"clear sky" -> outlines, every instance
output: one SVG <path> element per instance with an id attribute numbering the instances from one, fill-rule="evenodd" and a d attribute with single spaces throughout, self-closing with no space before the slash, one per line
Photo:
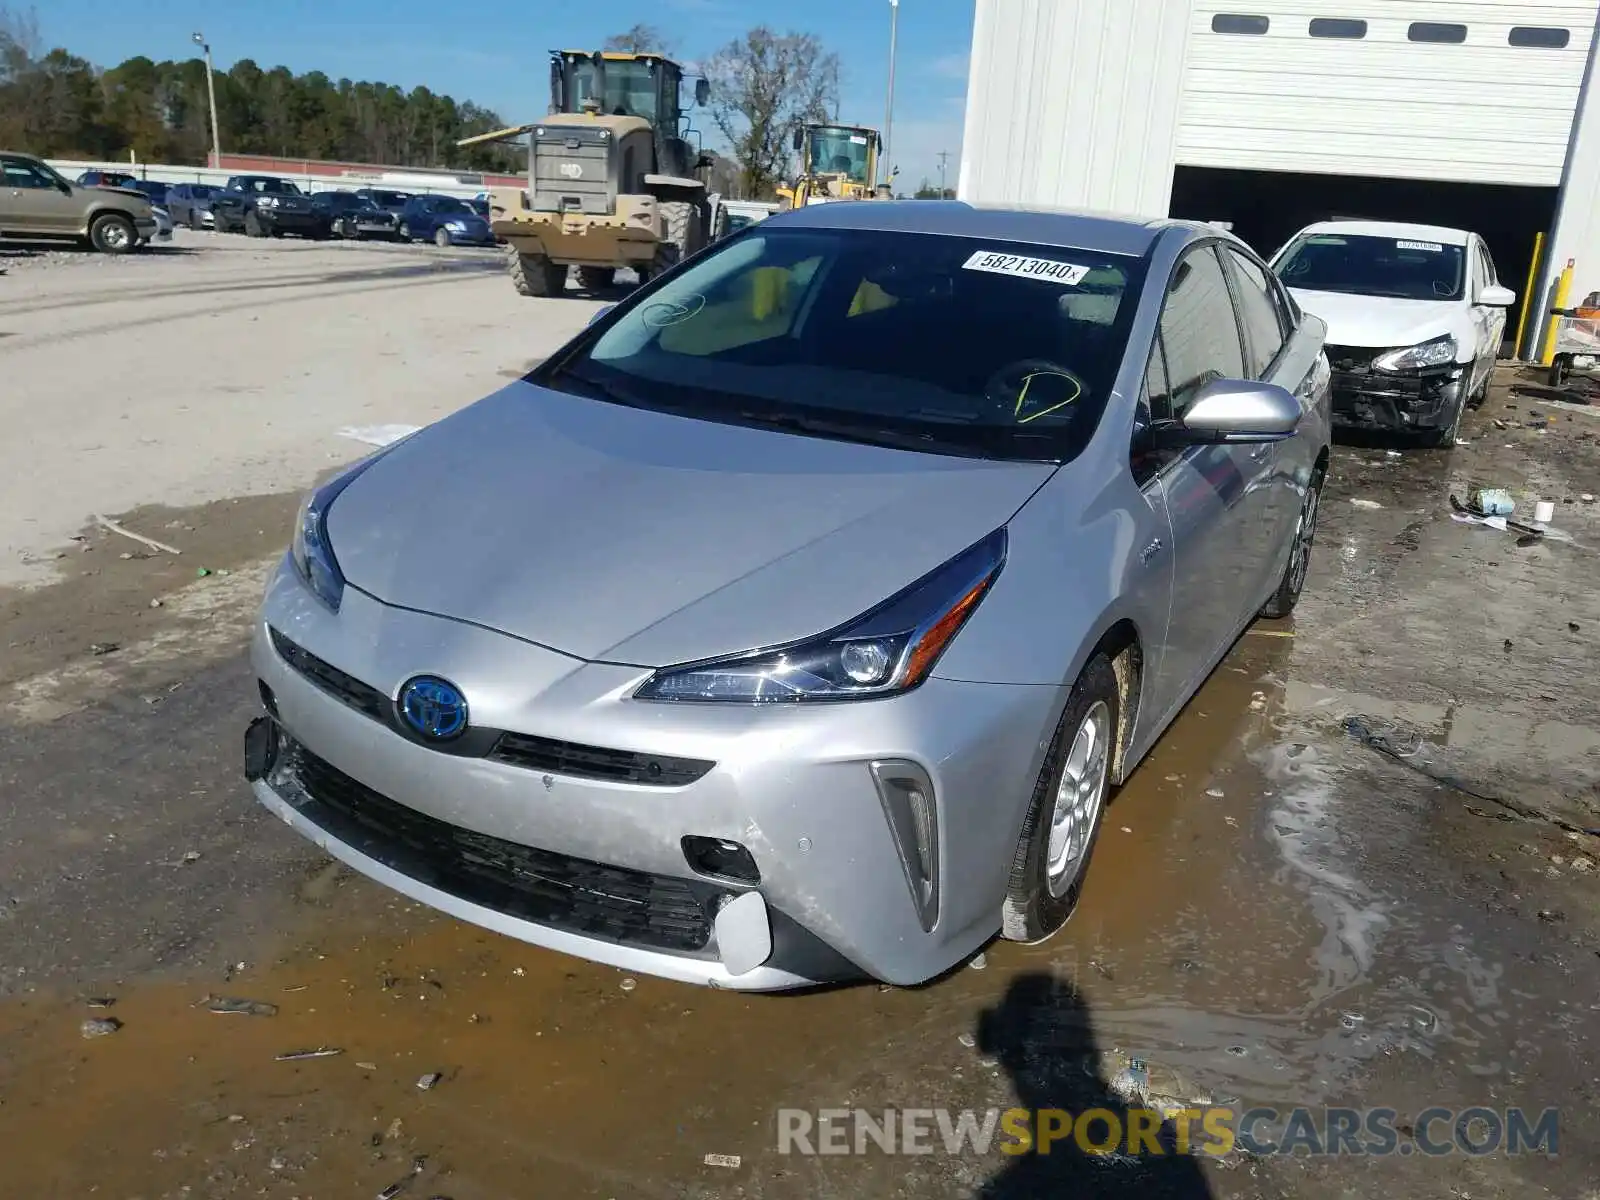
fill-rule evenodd
<path id="1" fill-rule="evenodd" d="M 265 69 L 282 64 L 299 73 L 318 69 L 333 78 L 378 79 L 408 88 L 419 85 L 491 107 L 512 122 L 543 115 L 548 97 L 547 49 L 574 47 L 597 48 L 604 38 L 640 22 L 655 25 L 676 42 L 681 58 L 695 62 L 756 24 L 816 34 L 840 55 L 843 67 L 841 120 L 882 127 L 885 110 L 889 28 L 889 0 L 516 0 L 469 0 L 460 4 L 421 0 L 278 0 L 210 5 L 130 5 L 124 0 L 44 0 L 36 6 L 42 40 L 107 67 L 140 53 L 154 60 L 186 58 L 193 50 L 190 35 L 202 28 L 221 68 L 248 56 Z M 947 185 L 956 186 L 974 0 L 901 0 L 892 157 L 901 169 L 900 186 L 910 191 L 925 177 L 937 184 L 940 151 L 949 151 Z M 695 125 L 707 130 L 709 120 L 699 114 Z"/>

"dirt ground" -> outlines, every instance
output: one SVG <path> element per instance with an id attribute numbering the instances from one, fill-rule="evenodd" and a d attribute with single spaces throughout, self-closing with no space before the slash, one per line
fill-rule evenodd
<path id="1" fill-rule="evenodd" d="M 425 421 L 491 389 L 588 320 L 591 300 L 517 301 L 477 255 L 195 237 L 200 253 L 121 263 L 83 258 L 16 265 L 0 286 L 0 414 L 11 429 L 35 419 L 51 436 L 0 442 L 0 539 L 12 577 L 0 592 L 0 1136 L 4 1195 L 159 1200 L 371 1196 L 403 1181 L 405 1197 L 1014 1198 L 1062 1195 L 1165 1197 L 1596 1197 L 1600 896 L 1600 504 L 1600 415 L 1556 409 L 1502 381 L 1450 452 L 1346 444 L 1336 451 L 1308 591 L 1294 620 L 1252 628 L 1114 801 L 1078 916 L 1044 946 L 992 945 L 983 958 L 922 989 L 859 987 L 759 998 L 687 988 L 542 952 L 419 909 L 323 858 L 256 807 L 239 774 L 239 736 L 255 702 L 242 647 L 265 569 L 281 551 L 297 494 L 333 461 L 361 453 L 341 425 Z M 1561 1110 L 1557 1154 L 1129 1159 L 1080 1153 L 807 1156 L 778 1153 L 778 1110 L 1118 1106 L 1116 1073 L 1135 1058 L 1178 1099 L 1235 1105 L 1391 1107 L 1404 1131 L 1427 1107 Z M 1558 502 L 1551 534 L 1535 542 L 1452 519 L 1449 497 L 1483 484 Z M 174 558 L 91 524 L 95 512 L 184 551 Z M 272 1016 L 209 1012 L 214 995 L 265 1003 Z M 44 316 L 17 294 L 95 300 Z M 120 1029 L 86 1040 L 82 1022 L 110 1017 Z"/>

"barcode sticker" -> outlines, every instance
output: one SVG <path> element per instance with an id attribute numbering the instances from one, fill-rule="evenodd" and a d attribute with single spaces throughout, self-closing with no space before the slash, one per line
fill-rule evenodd
<path id="1" fill-rule="evenodd" d="M 1072 286 L 1081 282 L 1089 272 L 1089 268 L 1079 264 L 1007 254 L 979 251 L 972 255 L 963 265 L 964 269 L 1050 281 Z"/>
<path id="2" fill-rule="evenodd" d="M 1444 248 L 1441 244 L 1428 242 L 1405 240 L 1396 240 L 1396 248 L 1402 250 L 1415 250 L 1436 253 L 1442 252 Z"/>

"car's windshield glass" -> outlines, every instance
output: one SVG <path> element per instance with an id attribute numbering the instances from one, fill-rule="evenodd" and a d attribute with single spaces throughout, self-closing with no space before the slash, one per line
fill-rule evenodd
<path id="1" fill-rule="evenodd" d="M 1279 258 L 1275 270 L 1286 285 L 1299 289 L 1418 300 L 1458 300 L 1463 295 L 1465 247 L 1431 241 L 1424 237 L 1385 237 L 1339 233 L 1315 233 L 1298 238 Z"/>
<path id="2" fill-rule="evenodd" d="M 817 435 L 953 454 L 1027 460 L 1065 460 L 1078 454 L 1094 432 L 1120 364 L 1144 269 L 1142 260 L 1088 250 L 922 234 L 860 230 L 763 230 L 758 226 L 654 291 L 626 304 L 611 323 L 537 377 L 552 387 L 615 402 L 735 423 L 786 427 Z"/>
<path id="3" fill-rule="evenodd" d="M 472 210 L 462 201 L 453 197 L 435 197 L 432 203 L 432 208 L 434 212 L 442 214 L 466 214 L 470 215 Z"/>
<path id="4" fill-rule="evenodd" d="M 198 199 L 206 199 L 212 196 L 218 189 L 212 186 L 211 185 L 189 185 L 188 190 L 190 197 Z"/>
<path id="5" fill-rule="evenodd" d="M 319 194 L 313 198 L 319 204 L 336 211 L 348 211 L 363 207 L 363 201 L 353 194 L 341 192 L 328 192 Z"/>
<path id="6" fill-rule="evenodd" d="M 302 194 L 296 185 L 287 181 L 268 177 L 244 178 L 241 182 L 242 190 L 259 194 L 286 195 L 298 195 Z"/>
<path id="7" fill-rule="evenodd" d="M 851 182 L 862 183 L 870 182 L 867 177 L 869 137 L 859 129 L 825 128 L 813 131 L 810 143 L 810 160 L 807 166 L 811 174 L 845 174 Z"/>
<path id="8" fill-rule="evenodd" d="M 610 115 L 632 115 L 654 122 L 657 115 L 657 97 L 653 69 L 649 63 L 623 60 L 607 60 L 603 64 L 604 86 L 602 91 L 599 82 L 600 71 L 593 62 L 580 62 L 573 66 L 572 108 L 581 112 L 584 102 L 592 98 L 598 102 L 602 113 Z"/>
<path id="9" fill-rule="evenodd" d="M 144 181 L 136 185 L 137 189 L 145 193 L 154 203 L 161 203 L 166 199 L 168 191 L 167 185 L 158 182 Z"/>
<path id="10" fill-rule="evenodd" d="M 369 193 L 373 201 L 381 206 L 403 206 L 410 198 L 410 194 L 393 191 L 373 191 Z"/>

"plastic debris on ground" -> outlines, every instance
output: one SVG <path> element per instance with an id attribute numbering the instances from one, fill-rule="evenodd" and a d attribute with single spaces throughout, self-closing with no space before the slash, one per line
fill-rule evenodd
<path id="1" fill-rule="evenodd" d="M 220 1014 L 246 1015 L 268 1017 L 275 1016 L 278 1011 L 277 1006 L 270 1003 L 241 998 L 209 995 L 204 1002 L 209 1011 Z"/>
<path id="2" fill-rule="evenodd" d="M 1362 498 L 1351 498 L 1350 503 L 1353 507 L 1376 510 L 1383 507 L 1379 502 Z"/>
<path id="3" fill-rule="evenodd" d="M 419 1090 L 427 1091 L 433 1089 L 443 1078 L 442 1072 L 431 1072 L 420 1077 L 417 1081 L 416 1085 Z"/>
<path id="4" fill-rule="evenodd" d="M 276 1056 L 276 1060 L 281 1062 L 296 1061 L 331 1057 L 340 1055 L 344 1052 L 341 1048 L 325 1047 L 321 1047 L 313 1049 L 304 1049 L 285 1052 Z"/>
<path id="5" fill-rule="evenodd" d="M 79 1028 L 83 1038 L 89 1039 L 101 1037 L 116 1033 L 123 1027 L 122 1021 L 114 1017 L 92 1018 L 84 1020 Z"/>
<path id="6" fill-rule="evenodd" d="M 703 1161 L 705 1165 L 728 1168 L 738 1168 L 742 1161 L 741 1156 L 709 1153 L 704 1156 Z"/>
<path id="7" fill-rule="evenodd" d="M 338 429 L 336 435 L 379 447 L 385 447 L 413 433 L 417 432 L 420 426 L 404 424 L 380 424 L 369 426 L 346 426 Z"/>

